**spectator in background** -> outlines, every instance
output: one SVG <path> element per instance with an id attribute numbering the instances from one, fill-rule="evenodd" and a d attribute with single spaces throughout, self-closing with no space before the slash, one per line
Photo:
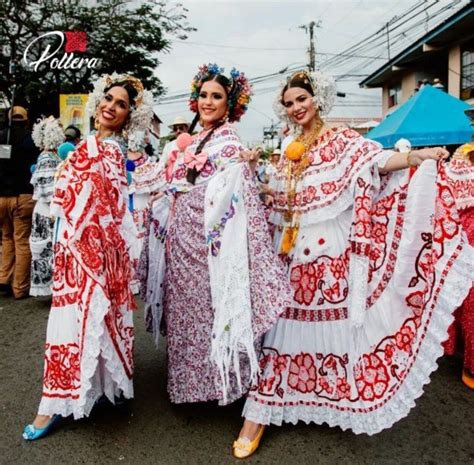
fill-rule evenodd
<path id="1" fill-rule="evenodd" d="M 280 161 L 281 154 L 281 150 L 279 148 L 275 148 L 269 157 L 270 164 L 267 168 L 266 175 L 267 173 L 267 183 L 270 182 L 270 178 L 273 176 L 277 173 L 277 167 Z"/>
<path id="2" fill-rule="evenodd" d="M 176 139 L 180 134 L 188 133 L 189 129 L 189 124 L 184 116 L 177 116 L 174 120 L 170 126 L 169 124 L 169 128 L 173 130 L 172 135 L 174 138 L 164 146 L 162 154 L 159 161 L 160 166 L 163 170 L 167 163 L 169 156 L 172 151 L 177 149 L 176 143 Z"/>
<path id="3" fill-rule="evenodd" d="M 80 142 L 81 138 L 81 131 L 77 127 L 73 125 L 69 125 L 64 131 L 65 135 L 65 142 L 69 142 L 75 145 L 76 145 Z"/>
<path id="4" fill-rule="evenodd" d="M 12 294 L 17 300 L 29 296 L 31 256 L 29 244 L 34 203 L 32 197 L 33 188 L 30 182 L 31 173 L 30 166 L 35 163 L 40 150 L 34 145 L 29 127 L 27 110 L 20 106 L 14 106 L 9 113 L 11 124 L 10 142 L 11 146 L 11 156 L 7 159 L 0 159 L 0 224 L 2 228 L 3 242 L 0 269 L 0 292 L 8 295 Z M 7 141 L 7 131 L 3 131 L 0 135 L 0 142 L 4 145 Z"/>

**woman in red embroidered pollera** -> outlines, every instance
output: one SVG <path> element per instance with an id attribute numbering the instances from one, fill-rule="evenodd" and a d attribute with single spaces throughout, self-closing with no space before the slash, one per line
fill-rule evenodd
<path id="1" fill-rule="evenodd" d="M 73 415 L 75 419 L 88 416 L 96 401 L 103 396 L 114 402 L 116 397 L 133 398 L 133 348 L 134 332 L 132 312 L 135 306 L 130 285 L 133 274 L 131 262 L 135 254 L 136 232 L 131 214 L 128 209 L 128 193 L 124 152 L 119 142 L 125 128 L 129 137 L 137 131 L 144 130 L 151 119 L 152 97 L 139 80 L 130 76 L 113 74 L 99 79 L 89 99 L 88 107 L 96 119 L 97 133 L 79 144 L 60 169 L 53 194 L 51 213 L 57 218 L 54 247 L 53 290 L 52 303 L 47 330 L 42 397 L 37 416 L 32 424 L 26 426 L 22 436 L 27 440 L 36 440 L 46 435 L 61 416 Z"/>
<path id="2" fill-rule="evenodd" d="M 304 422 L 325 423 L 358 433 L 376 434 L 408 414 L 436 366 L 453 312 L 469 291 L 472 274 L 472 252 L 461 229 L 442 163 L 436 162 L 447 156 L 446 150 L 436 148 L 400 153 L 382 150 L 381 146 L 350 129 L 330 129 L 320 117 L 330 111 L 335 94 L 333 81 L 321 73 L 301 71 L 291 76 L 283 85 L 276 102 L 277 111 L 294 132 L 282 144 L 284 154 L 270 185 L 274 208 L 269 220 L 276 226 L 274 243 L 287 265 L 293 292 L 293 301 L 265 337 L 258 380 L 249 395 L 243 412 L 246 422 L 232 450 L 237 458 L 249 457 L 257 448 L 265 425 Z"/>

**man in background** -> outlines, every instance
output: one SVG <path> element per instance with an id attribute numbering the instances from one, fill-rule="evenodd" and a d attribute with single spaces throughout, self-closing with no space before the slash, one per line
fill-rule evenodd
<path id="1" fill-rule="evenodd" d="M 2 250 L 0 266 L 0 293 L 14 296 L 17 300 L 29 296 L 31 256 L 29 241 L 34 203 L 32 196 L 33 189 L 30 183 L 31 174 L 30 168 L 36 161 L 40 151 L 33 143 L 29 127 L 27 110 L 20 106 L 14 106 L 9 113 L 9 118 L 11 122 L 10 131 L 10 139 L 11 151 L 10 155 L 0 159 L 0 225 L 2 229 Z M 8 130 L 3 130 L 0 134 L 0 144 L 7 144 Z"/>
<path id="2" fill-rule="evenodd" d="M 176 138 L 180 135 L 189 131 L 189 124 L 183 116 L 177 116 L 174 120 L 169 127 L 173 132 L 172 133 L 173 139 L 164 146 L 162 154 L 160 157 L 159 162 L 162 167 L 166 166 L 170 153 L 175 149 L 177 149 L 176 142 Z"/>
<path id="3" fill-rule="evenodd" d="M 73 125 L 69 125 L 65 130 L 65 142 L 69 142 L 76 146 L 80 141 L 81 139 L 81 131 L 77 127 Z"/>

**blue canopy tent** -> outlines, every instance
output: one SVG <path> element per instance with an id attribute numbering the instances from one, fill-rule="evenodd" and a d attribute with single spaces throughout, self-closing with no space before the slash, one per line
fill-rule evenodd
<path id="1" fill-rule="evenodd" d="M 425 84 L 418 92 L 399 108 L 389 115 L 376 127 L 367 133 L 365 137 L 380 142 L 384 148 L 392 148 L 399 138 L 407 138 L 414 147 L 460 144 L 470 141 L 473 133 L 469 118 L 463 112 L 471 106 L 441 90 Z"/>

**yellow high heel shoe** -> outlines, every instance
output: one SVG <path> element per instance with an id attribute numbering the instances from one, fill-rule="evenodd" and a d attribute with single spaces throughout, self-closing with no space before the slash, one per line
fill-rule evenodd
<path id="1" fill-rule="evenodd" d="M 467 370 L 463 370 L 462 376 L 462 380 L 465 385 L 471 389 L 474 389 L 474 376 L 470 374 Z"/>
<path id="2" fill-rule="evenodd" d="M 246 458 L 252 455 L 258 449 L 263 433 L 265 429 L 265 425 L 259 425 L 256 437 L 251 441 L 247 438 L 238 438 L 233 444 L 233 455 L 235 458 L 242 459 Z"/>

